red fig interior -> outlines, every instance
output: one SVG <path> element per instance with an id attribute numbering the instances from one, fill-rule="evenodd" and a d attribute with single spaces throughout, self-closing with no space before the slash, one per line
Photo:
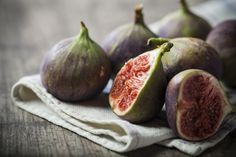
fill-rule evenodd
<path id="1" fill-rule="evenodd" d="M 188 137 L 188 139 L 196 140 L 201 139 L 207 138 L 215 132 L 219 126 L 222 120 L 224 109 L 225 104 L 223 96 L 218 86 L 218 82 L 212 80 L 212 76 L 197 74 L 199 75 L 194 75 L 186 79 L 185 82 L 181 88 L 181 95 L 179 100 L 178 109 L 178 132 L 183 136 Z"/>
<path id="2" fill-rule="evenodd" d="M 150 70 L 152 58 L 149 53 L 145 53 L 133 59 L 130 59 L 121 69 L 117 75 L 114 81 L 114 83 L 111 91 L 110 96 L 115 102 L 114 101 L 114 106 L 111 107 L 113 108 L 118 108 L 120 112 L 123 112 L 127 110 L 133 103 L 136 99 L 140 90 L 140 88 L 142 88 Z"/>

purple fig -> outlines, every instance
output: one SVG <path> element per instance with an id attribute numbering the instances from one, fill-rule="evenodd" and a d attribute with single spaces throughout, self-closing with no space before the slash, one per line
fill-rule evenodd
<path id="1" fill-rule="evenodd" d="M 86 27 L 82 21 L 81 26 L 80 34 L 75 38 L 66 39 L 61 41 L 52 48 L 47 54 L 44 59 L 42 63 L 41 70 L 41 79 L 42 83 L 49 93 L 50 93 L 59 99 L 65 101 L 78 101 L 90 98 L 97 95 L 102 91 L 109 79 L 111 71 L 110 63 L 108 58 L 102 48 L 93 41 L 89 36 L 88 31 Z"/>
<path id="2" fill-rule="evenodd" d="M 180 72 L 187 69 L 201 69 L 206 71 L 212 74 L 219 79 L 221 78 L 222 72 L 222 64 L 219 56 L 215 49 L 213 48 L 208 44 L 204 41 L 196 38 L 183 37 L 181 38 L 176 38 L 169 40 L 170 39 L 156 38 L 149 39 L 148 44 L 150 48 L 155 47 L 165 42 L 169 41 L 174 44 L 173 48 L 169 52 L 164 54 L 162 58 L 163 65 L 168 81 L 175 75 Z"/>
<path id="3" fill-rule="evenodd" d="M 225 84 L 231 87 L 236 87 L 236 75 L 234 67 L 236 67 L 236 20 L 228 20 L 219 24 L 215 27 L 213 29 L 209 34 L 206 41 L 213 47 L 217 50 L 222 61 L 223 67 L 223 76 L 222 78 Z"/>
<path id="4" fill-rule="evenodd" d="M 155 33 L 161 37 L 166 38 L 185 37 L 194 37 L 199 38 L 205 40 L 206 36 L 210 32 L 211 28 L 210 24 L 207 21 L 200 17 L 194 14 L 189 8 L 185 0 L 180 0 L 180 10 L 177 12 L 169 14 L 163 18 L 159 23 L 158 21 L 158 28 L 157 28 Z"/>
<path id="5" fill-rule="evenodd" d="M 223 120 L 225 116 L 232 112 L 232 108 L 220 84 L 216 78 L 212 75 L 202 70 L 193 69 L 189 69 L 181 72 L 174 76 L 169 83 L 167 87 L 166 94 L 165 102 L 166 106 L 166 112 L 169 125 L 178 136 L 184 139 L 192 141 L 197 141 L 205 139 L 213 135 L 217 131 Z"/>
<path id="6" fill-rule="evenodd" d="M 127 60 L 140 54 L 146 51 L 147 51 L 146 43 L 149 38 L 154 37 L 158 37 L 152 32 L 151 32 L 144 22 L 142 10 L 142 5 L 138 5 L 135 9 L 135 16 L 134 23 L 124 25 L 119 27 L 110 33 L 105 39 L 102 44 L 102 46 L 110 59 L 111 63 L 112 63 L 113 69 L 114 74 L 117 73 Z"/>

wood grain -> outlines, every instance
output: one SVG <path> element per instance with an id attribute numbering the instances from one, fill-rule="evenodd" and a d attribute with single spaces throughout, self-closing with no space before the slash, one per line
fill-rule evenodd
<path id="1" fill-rule="evenodd" d="M 123 156 L 133 156 L 141 157 L 146 156 L 165 157 L 180 156 L 189 156 L 174 149 L 169 149 L 158 145 L 154 145 L 127 153 L 119 154 L 106 149 L 65 129 L 61 128 L 33 115 L 21 110 L 13 105 L 10 98 L 10 90 L 12 86 L 17 80 L 23 76 L 38 73 L 40 63 L 45 52 L 55 43 L 64 38 L 76 35 L 79 31 L 79 24 L 82 19 L 90 30 L 91 37 L 100 44 L 105 35 L 116 27 L 127 22 L 132 22 L 134 5 L 141 1 L 99 0 L 100 1 L 89 0 L 57 0 L 52 1 L 44 0 L 37 1 L 33 0 L 0 0 L 0 112 L 0 156 L 74 156 L 116 157 Z M 157 0 L 142 0 L 145 6 L 144 10 L 146 22 L 149 23 L 156 21 L 169 12 L 177 8 L 176 1 L 166 0 L 167 1 Z M 206 151 L 202 156 L 215 156 L 235 156 L 236 135 L 235 130 L 217 146 Z"/>

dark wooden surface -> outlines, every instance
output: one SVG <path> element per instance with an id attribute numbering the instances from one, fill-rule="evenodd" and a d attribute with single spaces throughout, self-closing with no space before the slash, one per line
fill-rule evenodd
<path id="1" fill-rule="evenodd" d="M 175 149 L 170 149 L 156 145 L 154 145 L 124 154 L 119 154 L 106 149 L 94 143 L 71 132 L 21 110 L 13 105 L 10 98 L 10 91 L 11 87 L 17 80 L 23 76 L 38 73 L 39 65 L 45 52 L 55 43 L 64 38 L 76 35 L 79 31 L 79 22 L 83 20 L 89 29 L 91 37 L 100 44 L 106 34 L 119 25 L 132 21 L 133 17 L 133 7 L 140 1 L 114 0 L 45 0 L 0 0 L 0 112 L 0 156 L 16 155 L 21 156 L 92 156 L 102 157 L 105 156 L 111 157 L 126 156 L 157 156 L 155 157 L 188 156 Z M 144 3 L 144 11 L 147 24 L 156 21 L 167 13 L 177 9 L 177 1 L 165 0 L 147 0 L 142 2 Z M 208 150 L 201 155 L 205 157 L 230 156 L 235 156 L 236 152 L 236 133 L 234 131 L 215 147 Z M 200 2 L 191 0 L 192 6 Z"/>

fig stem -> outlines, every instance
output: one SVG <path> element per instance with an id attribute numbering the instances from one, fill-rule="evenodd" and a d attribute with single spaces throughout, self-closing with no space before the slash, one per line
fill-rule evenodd
<path id="1" fill-rule="evenodd" d="M 89 37 L 87 36 L 89 36 L 87 27 L 86 26 L 82 20 L 80 23 L 80 27 L 81 29 L 79 34 L 78 37 L 79 38 L 83 36 Z"/>
<path id="2" fill-rule="evenodd" d="M 151 38 L 149 39 L 148 39 L 147 43 L 147 47 L 150 49 L 154 49 L 169 41 L 169 39 L 165 38 Z"/>
<path id="3" fill-rule="evenodd" d="M 187 3 L 186 4 L 186 0 L 180 0 L 180 8 L 183 13 L 191 13 L 191 12 Z"/>
<path id="4" fill-rule="evenodd" d="M 172 47 L 173 47 L 173 43 L 169 42 L 166 42 L 160 46 L 160 50 L 161 56 L 166 52 L 169 52 Z"/>
<path id="5" fill-rule="evenodd" d="M 165 52 L 169 52 L 172 47 L 173 47 L 173 43 L 170 42 L 166 42 L 160 46 L 157 50 L 157 52 L 159 52 L 157 59 L 156 57 L 157 61 L 160 61 Z"/>
<path id="6" fill-rule="evenodd" d="M 135 22 L 134 20 L 135 24 L 144 24 L 143 15 L 142 11 L 143 9 L 143 5 L 141 4 L 139 4 L 135 6 Z"/>
<path id="7" fill-rule="evenodd" d="M 79 34 L 72 43 L 70 49 L 72 51 L 74 50 L 72 49 L 77 49 L 77 46 L 79 46 L 81 38 L 82 39 L 83 38 L 88 39 L 89 37 L 88 29 L 87 28 L 83 21 L 81 21 L 80 24 L 80 33 Z"/>

